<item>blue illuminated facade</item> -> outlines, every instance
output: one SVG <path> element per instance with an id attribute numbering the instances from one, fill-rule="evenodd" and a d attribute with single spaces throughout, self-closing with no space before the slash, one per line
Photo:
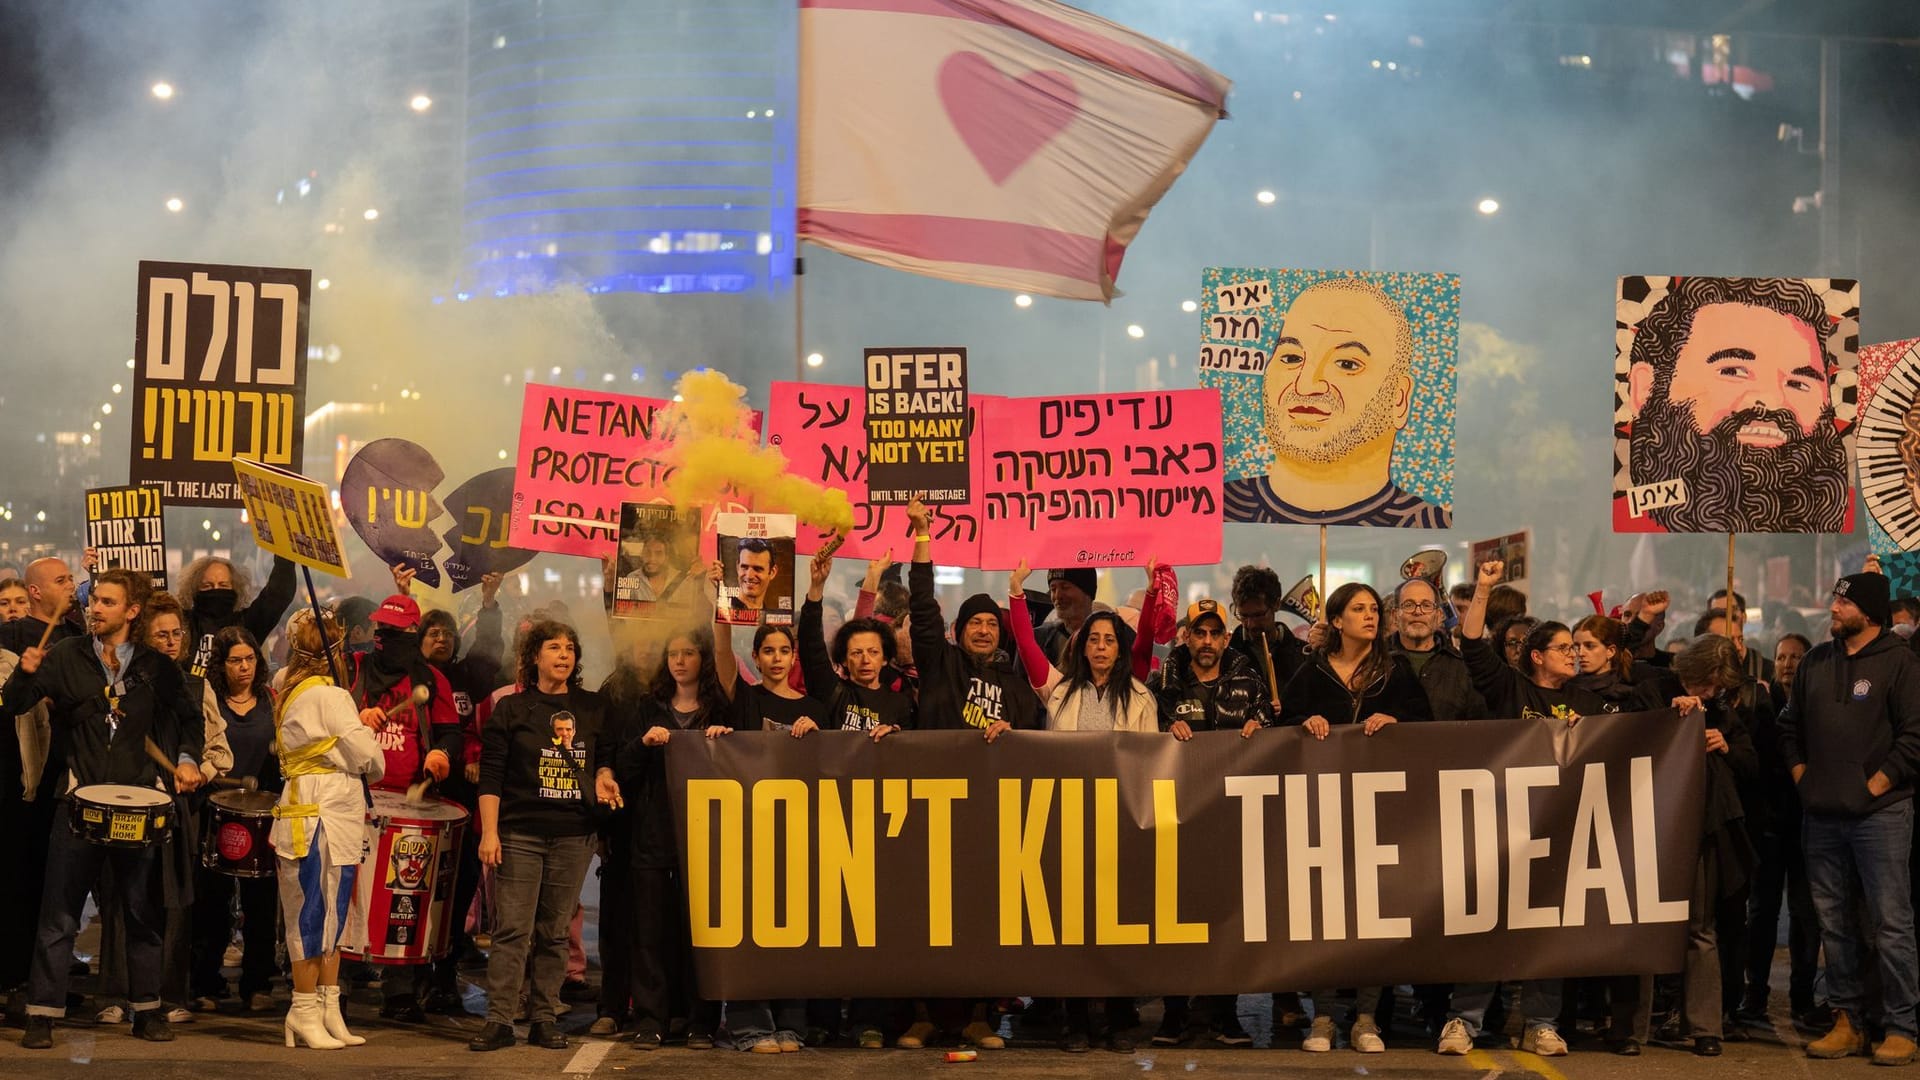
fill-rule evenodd
<path id="1" fill-rule="evenodd" d="M 789 0 L 470 0 L 468 19 L 463 268 L 456 299 L 507 296 L 578 284 L 592 292 L 735 293 L 771 291 L 789 282 L 793 264 L 795 7 Z"/>

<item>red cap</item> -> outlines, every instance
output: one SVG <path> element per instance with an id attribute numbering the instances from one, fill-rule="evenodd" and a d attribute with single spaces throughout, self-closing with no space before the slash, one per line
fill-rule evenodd
<path id="1" fill-rule="evenodd" d="M 396 594 L 388 597 L 370 616 L 371 621 L 378 624 L 399 629 L 416 629 L 421 618 L 420 610 L 416 602 L 408 596 Z"/>

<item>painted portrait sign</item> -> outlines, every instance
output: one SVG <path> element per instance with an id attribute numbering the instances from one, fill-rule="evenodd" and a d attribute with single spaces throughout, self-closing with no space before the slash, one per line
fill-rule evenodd
<path id="1" fill-rule="evenodd" d="M 1862 499 L 1870 515 L 1870 542 L 1876 554 L 1920 550 L 1920 339 L 1861 346 L 1858 359 L 1859 419 L 1855 445 Z"/>
<path id="2" fill-rule="evenodd" d="M 1227 522 L 1442 528 L 1451 526 L 1459 295 L 1458 277 L 1451 274 L 1212 268 L 1202 275 L 1200 385 L 1221 390 L 1227 460 L 1223 505 Z"/>
<path id="3" fill-rule="evenodd" d="M 1852 531 L 1850 465 L 1855 424 L 1859 305 L 1858 282 L 1839 279 L 1670 277 L 1622 277 L 1616 299 L 1614 522 L 1616 531 L 1826 533 Z"/>

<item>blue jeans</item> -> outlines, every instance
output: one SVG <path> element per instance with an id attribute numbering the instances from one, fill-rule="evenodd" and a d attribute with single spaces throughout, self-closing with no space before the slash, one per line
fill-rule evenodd
<path id="1" fill-rule="evenodd" d="M 158 868 L 159 844 L 136 849 L 119 849 L 93 844 L 73 834 L 68 823 L 70 801 L 62 797 L 55 810 L 49 840 L 49 851 L 31 968 L 27 1011 L 30 1016 L 64 1017 L 74 945 L 87 895 L 98 888 L 103 911 L 116 902 L 124 914 L 127 987 L 129 1002 L 135 1012 L 158 1008 L 163 964 L 162 954 L 164 915 L 152 896 L 151 878 Z M 109 863 L 114 871 L 110 877 L 101 873 Z"/>
<path id="2" fill-rule="evenodd" d="M 1856 902 L 1863 899 L 1882 986 L 1884 1021 L 1887 1032 L 1911 1039 L 1916 1035 L 1916 1001 L 1920 996 L 1920 957 L 1917 953 L 1908 864 L 1912 848 L 1914 805 L 1907 799 L 1860 818 L 1806 813 L 1802 835 L 1811 894 L 1821 927 L 1829 1000 L 1834 1009 L 1848 1013 L 1858 1027 L 1863 1019 L 1862 965 L 1867 948 L 1852 912 Z"/>

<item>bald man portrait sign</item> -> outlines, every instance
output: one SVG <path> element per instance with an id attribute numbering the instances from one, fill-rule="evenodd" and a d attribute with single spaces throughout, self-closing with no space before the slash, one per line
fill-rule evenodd
<path id="1" fill-rule="evenodd" d="M 1852 446 L 1857 394 L 1858 288 L 1850 279 L 1631 277 L 1621 279 L 1616 305 L 1616 437 L 1614 518 L 1616 531 L 1827 533 L 1850 531 Z"/>
<path id="2" fill-rule="evenodd" d="M 1230 522 L 1445 528 L 1451 525 L 1455 367 L 1458 327 L 1458 281 L 1452 275 L 1312 271 L 1215 269 L 1206 272 L 1200 369 L 1202 384 L 1222 391 L 1229 461 L 1222 499 Z"/>

